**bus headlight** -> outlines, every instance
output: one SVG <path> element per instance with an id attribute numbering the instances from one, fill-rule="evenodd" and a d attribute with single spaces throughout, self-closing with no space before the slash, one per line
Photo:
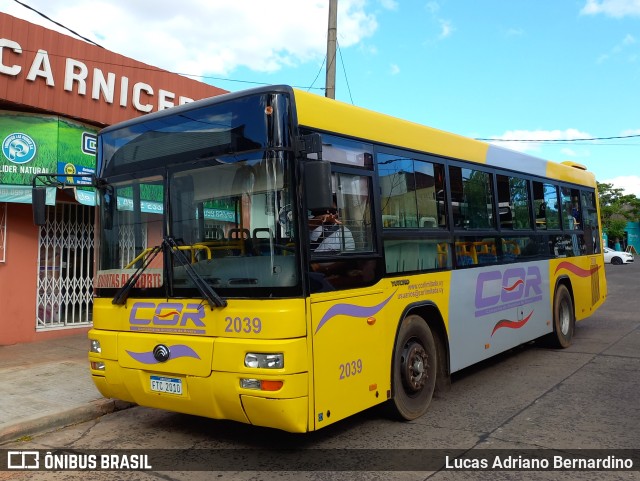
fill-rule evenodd
<path id="1" fill-rule="evenodd" d="M 263 353 L 246 353 L 244 363 L 245 367 L 251 368 L 282 369 L 284 366 L 284 353 L 271 353 L 267 354 Z"/>
<path id="2" fill-rule="evenodd" d="M 100 354 L 101 352 L 101 348 L 100 341 L 92 339 L 90 339 L 90 352 L 92 353 L 96 353 Z"/>

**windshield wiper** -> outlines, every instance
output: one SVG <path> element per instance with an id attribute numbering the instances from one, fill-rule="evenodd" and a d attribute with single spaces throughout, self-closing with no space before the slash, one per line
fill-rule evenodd
<path id="1" fill-rule="evenodd" d="M 116 293 L 112 301 L 112 304 L 119 305 L 125 304 L 131 290 L 135 285 L 142 274 L 162 249 L 162 245 L 160 245 L 152 248 L 142 264 Z"/>
<path id="2" fill-rule="evenodd" d="M 174 254 L 174 258 L 184 267 L 186 272 L 198 290 L 207 300 L 212 310 L 215 307 L 227 307 L 227 301 L 221 298 L 213 289 L 193 268 L 191 264 L 172 237 L 165 237 L 163 240 L 163 244 L 167 245 Z"/>
<path id="3" fill-rule="evenodd" d="M 148 267 L 153 260 L 164 247 L 168 247 L 167 250 L 173 252 L 174 256 L 183 267 L 198 290 L 207 300 L 212 310 L 215 307 L 227 307 L 227 302 L 219 296 L 207 282 L 195 271 L 186 257 L 172 237 L 164 237 L 161 245 L 153 247 L 141 266 L 135 272 L 116 293 L 111 304 L 120 305 L 125 304 L 131 290 L 135 285 L 142 274 Z"/>

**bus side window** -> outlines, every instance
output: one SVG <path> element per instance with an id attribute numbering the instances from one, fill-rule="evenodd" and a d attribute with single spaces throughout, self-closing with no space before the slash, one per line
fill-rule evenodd
<path id="1" fill-rule="evenodd" d="M 394 228 L 422 228 L 429 229 L 446 228 L 447 222 L 444 189 L 444 165 L 421 158 L 412 158 L 407 151 L 403 153 L 377 153 L 376 158 L 380 178 L 383 227 Z"/>
<path id="2" fill-rule="evenodd" d="M 503 229 L 531 229 L 531 223 L 529 209 L 529 195 L 528 182 L 524 179 L 516 177 L 511 177 L 503 175 L 497 175 L 498 202 L 500 226 Z M 545 205 L 542 202 L 541 206 Z"/>
<path id="3" fill-rule="evenodd" d="M 535 215 L 535 223 L 538 230 L 558 229 L 560 225 L 559 220 L 558 197 L 558 188 L 554 185 L 533 181 L 533 204 Z"/>
<path id="4" fill-rule="evenodd" d="M 456 260 L 457 266 L 465 266 L 474 265 L 478 264 L 478 260 L 477 253 L 475 247 L 472 242 L 459 241 L 455 243 L 456 251 Z"/>
<path id="5" fill-rule="evenodd" d="M 477 170 L 450 166 L 450 173 L 451 195 L 455 227 L 466 229 L 486 229 L 495 227 L 493 191 L 492 174 Z"/>
<path id="6" fill-rule="evenodd" d="M 562 202 L 562 208 L 563 230 L 569 230 L 582 229 L 582 223 L 579 192 L 577 189 L 572 189 L 567 187 L 563 187 L 560 189 Z"/>
<path id="7" fill-rule="evenodd" d="M 581 191 L 583 211 L 582 215 L 583 223 L 583 228 L 585 232 L 585 239 L 587 254 L 599 253 L 601 248 L 600 245 L 600 231 L 597 220 L 598 219 L 596 207 L 595 192 Z"/>

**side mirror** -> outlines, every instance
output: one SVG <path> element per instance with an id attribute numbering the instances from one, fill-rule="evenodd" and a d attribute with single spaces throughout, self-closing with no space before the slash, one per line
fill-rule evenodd
<path id="1" fill-rule="evenodd" d="M 332 187 L 331 182 L 331 164 L 327 161 L 310 161 L 305 163 L 304 168 L 304 185 L 306 196 L 307 209 L 311 210 L 330 209 L 333 203 Z"/>
<path id="2" fill-rule="evenodd" d="M 32 190 L 32 198 L 33 220 L 34 224 L 38 226 L 42 226 L 46 225 L 46 187 L 34 187 Z"/>

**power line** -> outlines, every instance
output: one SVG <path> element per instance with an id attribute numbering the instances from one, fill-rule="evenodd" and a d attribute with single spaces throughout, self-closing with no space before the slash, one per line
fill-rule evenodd
<path id="1" fill-rule="evenodd" d="M 172 71 L 158 67 L 148 66 L 150 67 L 126 65 L 122 63 L 110 62 L 102 60 L 98 61 L 96 59 L 80 57 L 75 56 L 74 59 L 85 62 L 97 62 L 103 65 L 117 67 L 125 67 L 142 71 L 159 72 L 166 72 L 171 74 L 180 75 L 187 77 L 208 80 L 214 80 L 250 84 L 267 86 L 274 84 L 270 82 L 264 82 L 252 81 L 228 78 L 187 73 Z M 313 90 L 324 90 L 324 87 L 302 86 L 291 85 L 292 87 L 302 89 Z M 49 57 L 67 58 L 65 55 L 48 52 Z M 36 51 L 23 48 L 23 52 L 28 52 L 35 53 Z"/>
<path id="2" fill-rule="evenodd" d="M 354 104 L 352 96 L 348 79 L 346 69 L 344 63 L 343 57 L 341 52 L 341 48 L 336 38 L 337 48 L 338 46 L 338 52 L 340 56 L 341 63 L 343 70 L 348 91 L 349 95 L 352 105 Z"/>
<path id="3" fill-rule="evenodd" d="M 267 86 L 272 84 L 268 82 L 260 82 L 235 79 L 219 77 L 176 72 L 155 67 L 146 68 L 140 67 L 129 67 L 141 70 L 158 71 L 163 70 L 169 73 L 206 80 L 212 80 L 232 82 Z M 18 0 L 14 0 L 15 2 L 39 15 L 49 21 L 65 29 L 74 35 L 100 48 L 105 48 L 94 41 L 83 36 L 62 24 L 52 19 L 45 14 L 30 6 Z M 316 77 L 310 86 L 297 86 L 293 85 L 291 87 L 310 90 L 325 90 L 325 87 L 313 87 L 322 70 L 326 57 Z M 106 65 L 123 66 L 123 64 L 112 63 L 108 62 L 100 62 Z M 87 61 L 88 59 L 79 58 L 76 60 L 83 60 Z"/>
<path id="4" fill-rule="evenodd" d="M 554 142 L 573 142 L 590 141 L 613 140 L 633 138 L 637 138 L 640 137 L 640 134 L 633 134 L 635 135 L 620 136 L 598 137 L 587 138 L 565 139 L 511 139 L 489 138 L 476 138 L 474 139 L 482 141 L 503 142 L 529 142 L 533 143 Z"/>
<path id="5" fill-rule="evenodd" d="M 273 85 L 273 82 L 263 82 L 243 80 L 211 76 L 191 74 L 187 73 L 176 72 L 165 70 L 167 72 L 174 74 L 179 75 L 201 79 L 210 80 L 214 80 L 232 82 L 249 84 L 267 86 Z M 311 86 L 302 86 L 290 85 L 291 87 L 301 89 L 307 89 L 307 91 L 312 89 L 317 90 L 324 90 L 324 87 L 313 87 L 313 83 Z M 134 67 L 143 70 L 163 70 L 165 69 L 146 69 L 139 67 Z"/>
<path id="6" fill-rule="evenodd" d="M 14 0 L 15 2 L 28 9 L 34 12 L 47 20 L 65 29 L 71 33 L 84 40 L 101 48 L 105 48 L 98 44 L 94 41 L 83 36 L 73 30 L 58 22 L 52 19 L 43 13 L 32 7 L 26 4 L 21 2 L 18 0 Z"/>
<path id="7" fill-rule="evenodd" d="M 313 86 L 319 77 L 323 70 L 326 60 L 326 56 L 325 56 L 320 67 L 316 76 L 311 84 L 308 88 L 307 91 L 311 90 L 313 87 Z"/>

